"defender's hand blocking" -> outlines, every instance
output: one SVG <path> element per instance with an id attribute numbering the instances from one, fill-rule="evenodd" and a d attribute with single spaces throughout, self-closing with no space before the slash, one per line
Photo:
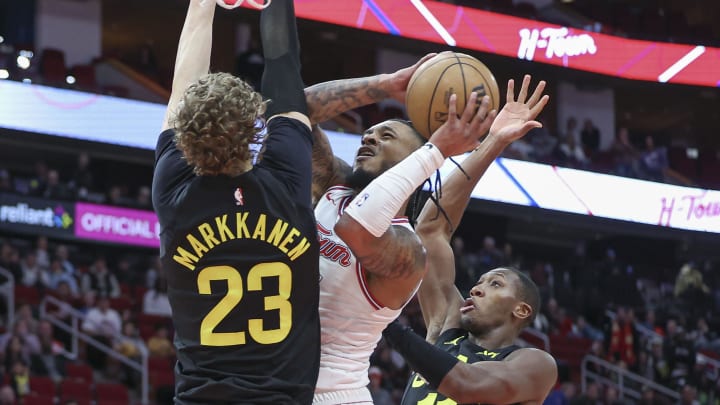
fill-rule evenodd
<path id="1" fill-rule="evenodd" d="M 543 125 L 535 119 L 543 109 L 549 100 L 549 95 L 542 95 L 546 84 L 546 81 L 540 81 L 530 98 L 526 100 L 531 79 L 531 75 L 525 75 L 517 99 L 515 99 L 514 88 L 514 82 L 511 78 L 508 83 L 506 104 L 500 111 L 490 129 L 489 137 L 494 137 L 499 141 L 508 144 L 522 137 L 533 128 L 539 128 Z"/>
<path id="2" fill-rule="evenodd" d="M 480 145 L 480 136 L 486 133 L 492 124 L 496 114 L 495 110 L 488 112 L 489 100 L 488 96 L 483 97 L 479 107 L 477 102 L 478 92 L 472 92 L 463 112 L 462 116 L 458 116 L 456 109 L 457 94 L 452 94 L 449 99 L 448 118 L 446 122 L 432 134 L 429 140 L 432 143 L 447 157 L 464 153 L 474 149 Z"/>
<path id="3" fill-rule="evenodd" d="M 216 0 L 216 3 L 221 7 L 228 9 L 233 9 L 239 7 L 243 4 L 245 0 Z M 272 0 L 259 0 L 259 2 L 256 0 L 247 0 L 248 4 L 255 8 L 259 9 L 263 9 L 269 6 Z M 202 0 L 203 2 L 208 0 Z"/>

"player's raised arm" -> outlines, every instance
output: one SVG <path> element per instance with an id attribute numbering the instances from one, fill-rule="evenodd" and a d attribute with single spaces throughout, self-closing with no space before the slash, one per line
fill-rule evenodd
<path id="1" fill-rule="evenodd" d="M 418 219 L 416 230 L 427 251 L 428 271 L 419 290 L 418 295 L 427 329 L 426 341 L 433 342 L 443 330 L 458 327 L 461 307 L 463 297 L 454 285 L 455 275 L 455 264 L 450 242 L 453 230 L 457 228 L 469 201 L 472 191 L 489 166 L 509 144 L 523 136 L 531 129 L 542 125 L 534 120 L 548 102 L 548 96 L 542 96 L 546 82 L 541 81 L 530 98 L 526 100 L 530 83 L 530 76 L 525 76 L 518 98 L 514 96 L 514 83 L 511 79 L 508 84 L 507 103 L 493 122 L 489 134 L 477 149 L 470 154 L 461 164 L 465 173 L 456 168 L 443 183 L 443 191 L 439 203 L 449 218 L 449 222 L 439 211 L 438 205 L 428 200 Z"/>
<path id="2" fill-rule="evenodd" d="M 178 105 L 188 87 L 209 71 L 212 40 L 212 23 L 216 6 L 215 1 L 205 0 L 190 0 L 177 51 L 171 94 L 162 127 L 163 131 L 171 127 L 177 111 Z"/>
<path id="3" fill-rule="evenodd" d="M 317 124 L 327 121 L 348 111 L 387 99 L 393 99 L 404 102 L 406 89 L 410 78 L 417 68 L 437 54 L 432 53 L 426 55 L 413 65 L 399 70 L 390 74 L 379 74 L 374 76 L 359 78 L 344 79 L 320 83 L 306 88 L 305 92 L 308 108 L 308 114 L 313 127 L 313 199 L 314 203 L 330 187 L 344 183 L 347 176 L 351 170 L 349 165 L 334 155 L 326 134 Z"/>
<path id="4" fill-rule="evenodd" d="M 488 100 L 484 99 L 479 109 L 475 110 L 477 94 L 472 92 L 471 99 L 461 117 L 456 114 L 456 95 L 450 96 L 448 121 L 436 131 L 425 145 L 375 179 L 357 195 L 347 208 L 335 227 L 335 231 L 347 244 L 368 272 L 386 278 L 404 278 L 415 273 L 418 280 L 425 266 L 424 251 L 418 237 L 401 227 L 391 227 L 392 220 L 398 213 L 412 193 L 443 164 L 445 157 L 462 153 L 477 146 L 478 142 L 476 135 L 483 125 L 490 126 L 485 122 Z M 372 134 L 366 134 L 363 140 L 368 146 L 376 142 Z"/>

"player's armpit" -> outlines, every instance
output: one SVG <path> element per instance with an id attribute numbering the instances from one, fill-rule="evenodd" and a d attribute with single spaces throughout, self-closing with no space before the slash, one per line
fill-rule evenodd
<path id="1" fill-rule="evenodd" d="M 333 155 L 331 146 L 326 134 L 317 124 L 312 127 L 313 142 L 312 161 L 312 185 L 313 205 L 315 205 L 322 196 L 330 187 L 344 183 L 351 170 L 350 166 L 347 163 Z"/>
<path id="2" fill-rule="evenodd" d="M 516 350 L 503 361 L 487 361 L 469 364 L 459 363 L 444 377 L 438 389 L 439 392 L 459 403 L 481 403 L 494 404 L 523 403 L 530 401 L 542 403 L 554 385 L 557 379 L 557 368 L 555 360 L 546 352 L 536 349 L 526 349 Z"/>

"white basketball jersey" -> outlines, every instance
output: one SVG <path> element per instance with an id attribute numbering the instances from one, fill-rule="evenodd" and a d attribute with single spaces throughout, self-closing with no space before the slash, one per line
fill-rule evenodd
<path id="1" fill-rule="evenodd" d="M 342 390 L 354 390 L 367 387 L 369 381 L 368 374 L 369 360 L 386 326 L 400 315 L 401 310 L 395 310 L 385 307 L 372 297 L 366 284 L 365 272 L 350 250 L 333 230 L 336 223 L 346 207 L 353 199 L 353 190 L 346 187 L 332 187 L 322 197 L 315 209 L 320 245 L 320 291 L 319 308 L 321 323 L 321 349 L 320 370 L 316 390 L 316 394 Z M 393 224 L 404 226 L 412 230 L 406 218 L 393 219 Z"/>

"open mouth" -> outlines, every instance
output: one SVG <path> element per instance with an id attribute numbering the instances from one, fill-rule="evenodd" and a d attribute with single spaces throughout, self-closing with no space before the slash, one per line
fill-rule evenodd
<path id="1" fill-rule="evenodd" d="M 465 300 L 463 305 L 460 309 L 461 313 L 464 314 L 471 311 L 475 309 L 474 303 L 473 303 L 472 299 L 469 298 Z"/>
<path id="2" fill-rule="evenodd" d="M 362 160 L 375 156 L 375 154 L 372 148 L 366 146 L 362 146 L 358 151 L 357 155 L 356 160 Z"/>

